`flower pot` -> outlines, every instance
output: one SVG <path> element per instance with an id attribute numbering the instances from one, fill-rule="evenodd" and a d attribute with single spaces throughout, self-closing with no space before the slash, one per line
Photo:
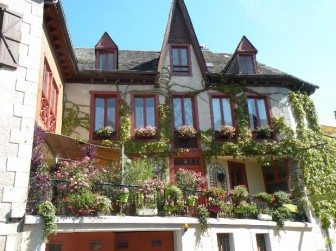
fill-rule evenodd
<path id="1" fill-rule="evenodd" d="M 127 203 L 129 196 L 128 194 L 122 194 L 120 197 L 120 202 L 123 203 Z"/>
<path id="2" fill-rule="evenodd" d="M 188 199 L 188 204 L 190 207 L 194 207 L 196 203 L 196 200 L 194 199 Z"/>
<path id="3" fill-rule="evenodd" d="M 261 213 L 257 215 L 257 218 L 260 220 L 267 221 L 271 221 L 272 220 L 272 216 L 267 214 L 261 214 Z"/>
<path id="4" fill-rule="evenodd" d="M 137 208 L 136 211 L 136 215 L 141 216 L 154 216 L 158 214 L 158 210 L 157 208 L 151 209 L 153 208 Z"/>

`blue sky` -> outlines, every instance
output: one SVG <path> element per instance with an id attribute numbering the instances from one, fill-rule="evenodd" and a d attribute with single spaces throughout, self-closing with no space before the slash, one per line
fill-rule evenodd
<path id="1" fill-rule="evenodd" d="M 211 51 L 233 53 L 243 34 L 247 37 L 258 50 L 257 61 L 286 72 L 309 82 L 321 86 L 312 97 L 315 102 L 321 124 L 336 126 L 336 120 L 334 114 L 336 107 L 336 81 L 335 77 L 336 69 L 336 0 L 309 1 L 303 0 L 213 0 L 206 1 L 195 0 L 185 0 L 192 21 L 200 44 L 206 44 Z M 62 0 L 63 5 L 70 33 L 74 47 L 94 47 L 106 30 L 121 49 L 138 50 L 149 50 L 160 51 L 170 8 L 171 0 L 86 0 L 81 4 L 74 0 Z"/>

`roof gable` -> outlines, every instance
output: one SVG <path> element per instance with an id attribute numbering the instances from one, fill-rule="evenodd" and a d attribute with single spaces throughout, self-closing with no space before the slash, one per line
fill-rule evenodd
<path id="1" fill-rule="evenodd" d="M 180 44 L 184 44 L 189 43 L 192 45 L 198 64 L 203 75 L 207 72 L 207 67 L 196 35 L 189 15 L 185 4 L 183 0 L 173 0 L 164 38 L 163 44 L 159 61 L 158 70 L 161 71 L 166 53 L 168 49 L 168 43 Z"/>
<path id="2" fill-rule="evenodd" d="M 251 53 L 256 54 L 258 52 L 257 50 L 248 39 L 244 36 L 243 36 L 238 46 L 237 47 L 236 52 L 241 53 Z"/>
<path id="3" fill-rule="evenodd" d="M 118 47 L 112 39 L 107 32 L 104 32 L 104 33 L 98 42 L 95 47 L 95 49 L 118 49 Z"/>

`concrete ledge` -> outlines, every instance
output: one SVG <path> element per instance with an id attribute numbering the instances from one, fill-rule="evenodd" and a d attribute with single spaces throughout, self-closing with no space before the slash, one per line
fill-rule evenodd
<path id="1" fill-rule="evenodd" d="M 167 229 L 174 230 L 181 229 L 183 224 L 198 225 L 198 219 L 190 217 L 142 217 L 128 216 L 124 217 L 114 216 L 86 217 L 64 217 L 58 216 L 56 219 L 59 231 L 103 231 L 110 230 L 114 231 L 123 229 L 125 231 L 129 229 L 134 231 L 144 229 L 169 230 Z M 273 228 L 277 228 L 276 222 L 272 221 L 265 221 L 245 219 L 231 219 L 221 218 L 219 219 L 209 219 L 210 228 L 230 227 L 245 228 L 264 227 Z M 309 223 L 295 222 L 286 222 L 284 229 L 297 229 L 309 231 L 313 228 L 313 224 Z M 25 224 L 28 225 L 40 224 L 42 220 L 39 216 L 25 215 Z"/>

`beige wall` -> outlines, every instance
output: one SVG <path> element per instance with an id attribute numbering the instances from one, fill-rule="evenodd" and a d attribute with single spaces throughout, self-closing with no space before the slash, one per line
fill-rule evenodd
<path id="1" fill-rule="evenodd" d="M 53 77 L 59 91 L 58 96 L 57 116 L 56 129 L 56 134 L 61 134 L 62 125 L 63 103 L 63 98 L 64 82 L 60 74 L 59 66 L 56 61 L 56 57 L 49 39 L 48 38 L 46 32 L 46 28 L 44 25 L 43 30 L 42 39 L 41 54 L 39 72 L 39 80 L 38 93 L 36 111 L 36 116 L 35 118 L 39 125 L 45 128 L 40 118 L 39 114 L 41 106 L 40 102 L 42 93 L 43 77 L 44 63 L 45 59 L 46 59 L 53 73 Z"/>

